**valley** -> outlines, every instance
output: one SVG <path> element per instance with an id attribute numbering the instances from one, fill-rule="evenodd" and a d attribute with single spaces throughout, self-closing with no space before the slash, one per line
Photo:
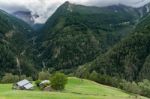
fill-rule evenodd
<path id="1" fill-rule="evenodd" d="M 19 80 L 28 79 L 35 81 L 39 80 L 40 73 L 46 77 L 48 76 L 47 81 L 54 73 L 61 72 L 68 76 L 69 81 L 65 89 L 59 92 L 46 92 L 39 96 L 38 97 L 39 99 L 46 98 L 54 98 L 58 99 L 61 95 L 63 99 L 74 97 L 74 99 L 81 99 L 85 98 L 90 99 L 147 99 L 144 97 L 150 97 L 150 32 L 150 3 L 145 4 L 144 6 L 136 7 L 132 7 L 122 4 L 112 5 L 103 7 L 93 6 L 89 6 L 71 3 L 66 1 L 56 9 L 56 11 L 50 16 L 45 23 L 37 23 L 34 21 L 41 16 L 37 14 L 34 14 L 28 10 L 24 11 L 19 10 L 12 13 L 7 12 L 3 10 L 0 10 L 0 83 L 5 83 L 0 85 L 0 98 L 5 99 L 22 99 L 22 94 L 25 98 L 32 99 L 37 98 L 37 96 L 43 92 L 38 91 L 29 91 L 11 90 L 11 84 L 4 84 L 7 83 L 15 83 Z M 82 79 L 84 79 L 82 83 Z"/>

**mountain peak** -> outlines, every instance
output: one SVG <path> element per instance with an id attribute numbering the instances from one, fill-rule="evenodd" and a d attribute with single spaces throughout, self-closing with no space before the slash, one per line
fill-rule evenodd
<path id="1" fill-rule="evenodd" d="M 65 2 L 61 5 L 65 6 L 69 6 L 71 3 L 68 1 Z"/>
<path id="2" fill-rule="evenodd" d="M 72 5 L 69 1 L 67 1 L 58 8 L 61 9 L 62 12 L 62 10 L 72 12 L 72 7 L 73 3 Z"/>
<path id="3" fill-rule="evenodd" d="M 70 3 L 71 2 L 67 1 L 63 4 L 69 5 Z"/>

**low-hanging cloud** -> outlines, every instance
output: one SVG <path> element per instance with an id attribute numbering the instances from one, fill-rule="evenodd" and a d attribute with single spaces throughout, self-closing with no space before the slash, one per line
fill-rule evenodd
<path id="1" fill-rule="evenodd" d="M 36 21 L 34 22 L 38 23 L 42 23 L 46 21 L 54 12 L 60 5 L 66 1 L 68 1 L 72 3 L 80 4 L 90 6 L 105 6 L 117 4 L 122 4 L 134 7 L 139 7 L 144 5 L 150 2 L 150 0 L 0 0 L 0 9 L 2 9 L 10 13 L 20 10 L 26 11 L 27 10 L 31 11 L 33 15 L 34 14 L 38 14 L 40 16 L 34 20 Z"/>

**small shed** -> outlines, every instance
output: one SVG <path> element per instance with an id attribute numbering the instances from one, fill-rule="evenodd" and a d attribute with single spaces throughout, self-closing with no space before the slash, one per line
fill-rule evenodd
<path id="1" fill-rule="evenodd" d="M 50 81 L 48 80 L 45 80 L 41 81 L 41 83 L 39 85 L 41 89 L 43 89 L 48 86 L 50 85 Z"/>
<path id="2" fill-rule="evenodd" d="M 48 80 L 44 80 L 40 82 L 42 83 L 38 84 L 40 85 L 47 83 L 50 83 L 50 81 Z"/>
<path id="3" fill-rule="evenodd" d="M 34 86 L 33 85 L 31 82 L 25 79 L 21 81 L 20 81 L 15 84 L 15 86 L 13 86 L 13 89 L 28 90 L 32 90 Z"/>

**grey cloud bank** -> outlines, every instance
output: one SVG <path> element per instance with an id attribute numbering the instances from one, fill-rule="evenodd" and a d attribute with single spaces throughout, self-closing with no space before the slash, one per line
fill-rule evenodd
<path id="1" fill-rule="evenodd" d="M 39 14 L 37 15 L 41 16 L 36 19 L 35 20 L 36 23 L 44 23 L 54 12 L 60 5 L 66 1 L 68 1 L 72 3 L 80 4 L 90 6 L 100 6 L 98 7 L 112 5 L 117 4 L 115 5 L 120 4 L 122 4 L 134 7 L 139 7 L 144 5 L 150 2 L 150 0 L 0 0 L 0 9 L 7 11 L 7 12 L 11 13 L 15 11 L 21 10 L 21 11 L 23 10 L 24 11 L 28 10 L 32 12 L 32 14 Z"/>

